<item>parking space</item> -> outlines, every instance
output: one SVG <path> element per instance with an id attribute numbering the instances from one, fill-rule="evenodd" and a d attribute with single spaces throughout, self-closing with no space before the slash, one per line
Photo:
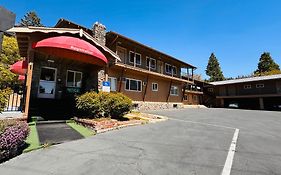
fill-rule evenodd
<path id="1" fill-rule="evenodd" d="M 132 127 L 100 134 L 89 138 L 61 144 L 45 149 L 36 151 L 22 155 L 6 163 L 0 165 L 0 171 L 6 174 L 76 174 L 185 174 L 199 174 L 216 175 L 221 174 L 226 162 L 230 145 L 232 141 L 234 133 L 234 128 L 240 128 L 239 136 L 231 170 L 231 174 L 281 174 L 281 150 L 280 152 L 281 139 L 279 135 L 281 132 L 281 120 L 280 113 L 274 112 L 250 111 L 219 109 L 185 109 L 183 110 L 172 110 L 152 111 L 156 114 L 168 116 L 170 120 L 158 123 Z"/>

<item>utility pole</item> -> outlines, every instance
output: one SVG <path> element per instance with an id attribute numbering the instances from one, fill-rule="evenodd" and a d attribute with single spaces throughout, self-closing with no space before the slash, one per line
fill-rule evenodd
<path id="1" fill-rule="evenodd" d="M 13 27 L 15 23 L 15 19 L 16 15 L 13 13 L 9 11 L 3 7 L 0 6 L 0 53 L 2 49 L 3 33 L 4 35 L 5 31 Z"/>

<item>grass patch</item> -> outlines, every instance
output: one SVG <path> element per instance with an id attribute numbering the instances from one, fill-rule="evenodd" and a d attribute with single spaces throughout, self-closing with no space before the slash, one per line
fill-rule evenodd
<path id="1" fill-rule="evenodd" d="M 83 126 L 78 124 L 71 120 L 69 120 L 66 122 L 67 124 L 68 125 L 81 134 L 82 136 L 87 137 L 95 135 L 95 132 L 94 131 Z"/>
<path id="2" fill-rule="evenodd" d="M 40 144 L 38 135 L 36 127 L 36 123 L 34 122 L 30 122 L 32 123 L 29 123 L 30 132 L 28 138 L 27 136 L 26 142 L 28 145 L 29 146 L 25 149 L 24 150 L 23 152 L 28 152 L 33 150 L 38 149 L 42 147 Z"/>

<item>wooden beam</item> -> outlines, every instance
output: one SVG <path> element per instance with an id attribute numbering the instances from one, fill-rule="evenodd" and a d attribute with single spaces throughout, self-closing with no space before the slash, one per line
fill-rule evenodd
<path id="1" fill-rule="evenodd" d="M 123 67 L 122 72 L 120 78 L 119 88 L 118 92 L 121 92 L 122 84 L 124 72 L 125 67 L 124 69 Z"/>
<path id="2" fill-rule="evenodd" d="M 145 101 L 146 94 L 147 92 L 147 88 L 148 84 L 149 74 L 147 74 L 146 83 L 145 89 L 143 97 L 143 101 Z"/>
<path id="3" fill-rule="evenodd" d="M 169 100 L 171 87 L 172 85 L 172 80 L 171 79 L 170 84 L 168 92 L 168 95 L 166 101 L 167 103 Z"/>
<path id="4" fill-rule="evenodd" d="M 183 102 L 185 94 L 186 86 L 188 85 L 184 84 L 182 95 L 181 103 L 182 102 Z"/>
<path id="5" fill-rule="evenodd" d="M 31 90 L 32 79 L 33 69 L 33 63 L 29 63 L 28 65 L 27 74 L 26 86 L 25 107 L 24 114 L 27 118 L 28 117 L 29 109 L 30 98 Z"/>

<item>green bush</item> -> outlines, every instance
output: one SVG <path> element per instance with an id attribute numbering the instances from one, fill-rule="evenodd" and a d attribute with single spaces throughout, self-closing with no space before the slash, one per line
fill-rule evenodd
<path id="1" fill-rule="evenodd" d="M 131 99 L 121 93 L 113 93 L 99 92 L 98 94 L 95 92 L 88 92 L 84 94 L 83 94 L 76 98 L 76 106 L 78 110 L 83 117 L 93 118 L 106 117 L 114 117 L 116 118 L 121 117 L 125 114 L 130 111 L 132 104 L 132 103 Z"/>
<path id="2" fill-rule="evenodd" d="M 3 111 L 6 104 L 9 98 L 9 95 L 12 93 L 11 89 L 7 88 L 8 89 L 0 89 L 0 113 Z"/>

